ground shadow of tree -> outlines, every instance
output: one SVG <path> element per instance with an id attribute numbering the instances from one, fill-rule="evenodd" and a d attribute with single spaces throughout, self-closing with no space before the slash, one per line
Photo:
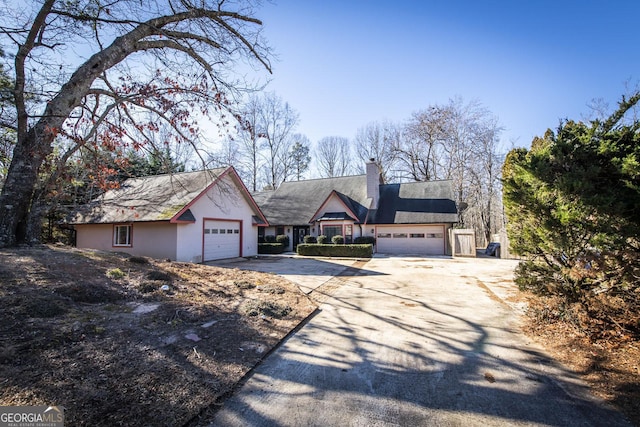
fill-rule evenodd
<path id="1" fill-rule="evenodd" d="M 472 322 L 456 314 L 456 309 L 467 301 L 456 301 L 453 296 L 442 296 L 443 302 L 428 304 L 424 298 L 412 297 L 399 283 L 394 287 L 359 284 L 351 280 L 346 291 L 337 293 L 321 307 L 323 311 L 262 364 L 243 388 L 245 393 L 231 398 L 216 416 L 212 425 L 252 425 L 271 426 L 282 425 L 281 419 L 274 417 L 273 406 L 287 411 L 287 425 L 342 425 L 346 424 L 407 425 L 460 425 L 480 423 L 490 425 L 527 424 L 565 426 L 583 420 L 594 425 L 629 425 L 622 416 L 592 397 L 575 376 L 534 347 L 525 345 L 517 338 L 517 326 L 497 326 L 494 317 L 504 316 L 505 307 L 492 310 L 484 323 Z M 390 304 L 397 304 L 398 311 L 390 315 L 379 315 L 373 300 L 382 297 Z M 486 302 L 474 300 L 478 305 Z"/>

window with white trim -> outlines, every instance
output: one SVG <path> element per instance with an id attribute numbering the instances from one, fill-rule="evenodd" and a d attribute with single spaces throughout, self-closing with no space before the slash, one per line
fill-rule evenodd
<path id="1" fill-rule="evenodd" d="M 113 246 L 131 246 L 131 237 L 132 225 L 128 224 L 126 225 L 118 225 L 114 226 Z"/>
<path id="2" fill-rule="evenodd" d="M 351 225 L 345 225 L 344 228 L 344 233 L 345 243 L 350 244 L 352 243 L 353 239 L 353 226 Z"/>

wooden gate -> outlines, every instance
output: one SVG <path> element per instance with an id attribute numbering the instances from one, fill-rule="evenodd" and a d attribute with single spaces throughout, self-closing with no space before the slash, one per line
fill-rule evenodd
<path id="1" fill-rule="evenodd" d="M 465 256 L 474 257 L 476 256 L 476 252 L 475 231 L 472 229 L 451 229 L 452 252 L 453 256 Z"/>

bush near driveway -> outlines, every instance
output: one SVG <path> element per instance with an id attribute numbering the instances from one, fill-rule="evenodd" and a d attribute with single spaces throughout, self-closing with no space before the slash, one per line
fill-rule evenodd
<path id="1" fill-rule="evenodd" d="M 286 247 L 288 247 L 290 242 L 289 237 L 286 235 L 280 235 L 276 236 L 276 242 L 281 244 L 285 246 Z"/>
<path id="2" fill-rule="evenodd" d="M 359 236 L 354 239 L 354 243 L 357 244 L 370 244 L 375 245 L 376 241 L 375 237 L 371 236 Z"/>
<path id="3" fill-rule="evenodd" d="M 307 235 L 303 238 L 305 244 L 312 244 L 317 243 L 317 239 L 315 236 Z"/>
<path id="4" fill-rule="evenodd" d="M 297 247 L 297 254 L 304 256 L 317 256 L 340 257 L 368 258 L 372 257 L 373 251 L 373 246 L 369 244 L 351 244 L 345 245 L 315 244 L 299 244 Z"/>
<path id="5" fill-rule="evenodd" d="M 259 244 L 258 245 L 258 253 L 261 254 L 280 254 L 284 252 L 285 248 L 285 246 L 281 243 L 261 243 Z"/>

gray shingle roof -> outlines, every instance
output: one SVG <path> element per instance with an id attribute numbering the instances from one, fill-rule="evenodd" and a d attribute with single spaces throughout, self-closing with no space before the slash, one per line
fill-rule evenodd
<path id="1" fill-rule="evenodd" d="M 353 176 L 286 182 L 280 185 L 277 190 L 253 194 L 255 199 L 271 225 L 307 225 L 321 205 L 334 190 L 339 193 L 338 195 L 342 200 L 358 218 L 361 223 L 365 221 L 369 202 L 366 196 L 366 175 Z"/>
<path id="2" fill-rule="evenodd" d="M 358 222 L 371 224 L 454 223 L 458 221 L 457 209 L 453 197 L 452 181 L 436 181 L 380 185 L 379 209 L 370 212 L 367 219 L 368 208 L 370 201 L 366 196 L 366 174 L 356 176 L 319 179 L 303 181 L 285 182 L 276 191 L 267 191 L 254 194 L 254 198 L 271 225 L 307 225 L 333 190 L 342 201 L 357 217 Z"/>
<path id="3" fill-rule="evenodd" d="M 67 221 L 72 224 L 93 223 L 111 223 L 170 220 L 192 201 L 229 168 L 219 168 L 212 170 L 162 175 L 128 179 L 117 189 L 110 190 L 100 197 L 73 213 Z M 183 220 L 190 220 L 186 212 L 179 218 Z"/>
<path id="4" fill-rule="evenodd" d="M 382 224 L 441 223 L 453 223 L 458 221 L 458 217 L 456 205 L 453 199 L 452 181 L 446 181 L 434 181 L 381 185 L 379 206 L 376 212 L 372 212 L 372 219 L 371 223 Z"/>

